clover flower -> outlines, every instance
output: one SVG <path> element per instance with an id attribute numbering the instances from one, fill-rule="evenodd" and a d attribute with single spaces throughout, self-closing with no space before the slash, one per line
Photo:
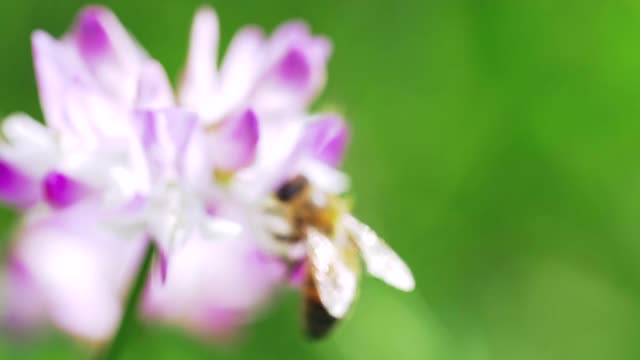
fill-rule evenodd
<path id="1" fill-rule="evenodd" d="M 409 269 L 374 232 L 351 215 L 349 206 L 340 196 L 349 190 L 349 177 L 338 168 L 348 145 L 349 129 L 338 114 L 310 114 L 308 107 L 324 87 L 331 44 L 325 37 L 312 35 L 306 24 L 296 21 L 283 24 L 268 37 L 257 27 L 242 28 L 234 37 L 221 63 L 217 66 L 219 32 L 217 15 L 211 8 L 201 8 L 194 18 L 186 64 L 175 96 L 165 71 L 130 35 L 109 10 L 91 6 L 80 13 L 71 31 L 58 40 L 39 30 L 33 33 L 32 41 L 37 83 L 46 126 L 20 113 L 4 120 L 0 145 L 0 201 L 20 209 L 24 215 L 4 275 L 4 317 L 13 325 L 27 326 L 44 318 L 77 336 L 102 341 L 113 336 L 123 312 L 123 298 L 132 284 L 145 247 L 151 240 L 158 249 L 154 269 L 146 280 L 141 309 L 148 319 L 171 322 L 203 334 L 224 337 L 242 327 L 285 284 L 309 285 L 309 275 L 324 272 L 327 282 L 315 277 L 319 299 L 333 319 L 343 317 L 355 296 L 357 264 L 341 257 L 352 247 L 361 253 L 370 273 L 405 291 L 415 286 Z M 303 192 L 307 195 L 302 216 L 288 201 Z M 18 301 L 27 295 L 32 301 Z"/>

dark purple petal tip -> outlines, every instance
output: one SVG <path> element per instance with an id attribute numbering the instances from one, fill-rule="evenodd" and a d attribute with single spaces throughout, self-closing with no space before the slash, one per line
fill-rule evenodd
<path id="1" fill-rule="evenodd" d="M 293 87 L 300 88 L 306 87 L 309 83 L 311 76 L 311 67 L 304 53 L 300 49 L 294 48 L 287 53 L 281 61 L 278 68 L 278 72 L 283 83 L 287 84 Z"/>
<path id="2" fill-rule="evenodd" d="M 86 195 L 86 188 L 80 183 L 61 173 L 56 171 L 52 171 L 43 179 L 43 185 L 45 198 L 49 205 L 57 209 L 62 209 L 72 205 Z"/>
<path id="3" fill-rule="evenodd" d="M 91 7 L 84 10 L 80 15 L 75 29 L 77 45 L 83 56 L 92 59 L 99 57 L 109 50 L 111 46 L 108 33 L 103 24 L 103 18 L 107 11 L 98 7 Z"/>

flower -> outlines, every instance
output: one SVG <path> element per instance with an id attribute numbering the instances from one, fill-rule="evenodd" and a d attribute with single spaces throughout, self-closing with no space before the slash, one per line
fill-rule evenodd
<path id="1" fill-rule="evenodd" d="M 266 276 L 266 282 L 255 281 L 256 291 L 266 293 L 279 278 L 277 267 L 267 261 L 247 261 L 258 249 L 249 241 L 233 256 L 236 245 L 232 240 L 240 230 L 237 225 L 212 214 L 211 194 L 215 193 L 202 140 L 202 128 L 197 114 L 175 106 L 168 81 L 160 65 L 148 57 L 109 11 L 103 8 L 90 7 L 81 12 L 72 31 L 58 41 L 38 30 L 33 35 L 34 61 L 46 126 L 20 113 L 3 121 L 0 148 L 0 200 L 24 210 L 24 220 L 11 252 L 11 261 L 5 274 L 8 297 L 7 318 L 24 318 L 20 314 L 39 314 L 25 317 L 50 320 L 59 327 L 81 337 L 104 341 L 112 333 L 121 313 L 120 303 L 133 274 L 123 263 L 131 251 L 140 256 L 138 247 L 150 238 L 156 241 L 160 249 L 159 273 L 163 279 L 167 277 L 167 268 L 177 267 L 165 289 L 170 290 L 173 283 L 193 276 L 197 267 L 181 271 L 181 259 L 189 255 L 190 247 L 181 248 L 191 241 L 208 255 L 207 251 L 229 252 L 229 267 L 245 279 L 251 275 Z M 260 300 L 249 290 L 247 300 L 219 305 L 209 296 L 207 307 L 237 313 L 249 311 Z M 255 116 L 250 113 L 240 118 L 240 133 L 253 130 L 254 144 L 257 140 Z M 33 309 L 26 311 L 14 300 L 26 291 L 36 294 Z M 224 125 L 217 138 L 237 138 L 236 126 Z M 206 242 L 223 235 L 231 239 L 213 247 L 206 246 Z M 115 287 L 110 279 L 113 273 L 124 273 Z M 81 268 L 80 259 L 86 259 L 94 270 Z M 50 264 L 68 260 L 67 266 L 54 269 Z M 177 261 L 175 267 L 168 253 L 174 253 Z M 105 246 L 119 250 L 106 252 Z M 90 289 L 80 284 L 94 284 Z M 65 285 L 76 282 L 78 287 Z"/>
<path id="2" fill-rule="evenodd" d="M 334 245 L 354 243 L 361 251 L 370 273 L 405 291 L 413 288 L 413 277 L 398 257 L 365 225 L 354 218 L 340 195 L 349 190 L 349 177 L 338 169 L 349 142 L 349 131 L 341 116 L 334 114 L 309 114 L 308 107 L 324 86 L 331 45 L 327 38 L 312 35 L 306 24 L 295 20 L 278 27 L 268 39 L 257 27 L 242 28 L 235 36 L 219 69 L 216 64 L 218 41 L 218 21 L 215 12 L 206 6 L 195 14 L 186 66 L 175 97 L 163 67 L 143 50 L 108 9 L 92 6 L 81 11 L 71 31 L 58 40 L 41 31 L 34 32 L 32 40 L 36 78 L 46 126 L 21 113 L 4 120 L 0 148 L 0 200 L 21 210 L 24 218 L 4 274 L 5 299 L 4 316 L 13 325 L 26 326 L 44 319 L 77 336 L 102 341 L 112 336 L 122 314 L 122 300 L 130 286 L 145 246 L 152 239 L 159 252 L 144 291 L 143 311 L 148 318 L 175 323 L 202 334 L 225 338 L 250 321 L 286 280 L 298 286 L 308 264 L 315 265 L 306 248 L 315 245 L 305 238 L 293 244 L 283 243 L 276 235 L 289 232 L 295 226 L 285 214 L 271 211 L 280 186 L 300 176 L 309 184 L 314 208 L 338 204 L 328 212 L 336 244 L 315 235 L 313 242 L 335 254 Z M 354 290 L 337 307 L 327 306 L 332 316 L 341 317 L 353 298 Z M 355 284 L 355 272 L 345 275 L 350 285 Z M 26 295 L 33 301 L 16 301 Z"/>

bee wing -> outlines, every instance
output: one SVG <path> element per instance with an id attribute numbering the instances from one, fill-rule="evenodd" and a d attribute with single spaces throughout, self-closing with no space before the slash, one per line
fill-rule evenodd
<path id="1" fill-rule="evenodd" d="M 342 252 L 333 243 L 328 237 L 313 229 L 309 229 L 307 239 L 307 248 L 308 260 L 311 267 L 310 273 L 318 291 L 318 295 L 322 304 L 330 315 L 336 318 L 342 318 L 348 311 L 356 295 L 357 289 L 357 272 L 344 260 Z"/>
<path id="2" fill-rule="evenodd" d="M 370 274 L 403 291 L 412 291 L 415 286 L 415 282 L 412 273 L 405 263 L 374 231 L 351 215 L 347 214 L 343 218 L 342 222 L 354 242 L 359 249 L 366 264 L 367 270 Z"/>

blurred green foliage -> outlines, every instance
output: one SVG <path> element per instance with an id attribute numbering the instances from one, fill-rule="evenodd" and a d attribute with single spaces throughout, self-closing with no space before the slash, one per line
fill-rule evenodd
<path id="1" fill-rule="evenodd" d="M 640 2 L 632 0 L 555 0 L 343 1 L 217 1 L 213 3 L 221 18 L 224 45 L 242 24 L 256 23 L 270 29 L 290 17 L 306 18 L 316 32 L 330 35 L 335 45 L 328 87 L 316 108 L 338 108 L 348 116 L 355 134 L 346 168 L 352 175 L 358 215 L 376 228 L 411 265 L 417 279 L 417 292 L 406 295 L 366 278 L 355 311 L 326 342 L 309 343 L 299 334 L 298 297 L 290 292 L 234 346 L 215 346 L 171 328 L 147 327 L 129 342 L 125 358 L 186 359 L 456 359 L 467 360 L 514 359 L 640 359 L 640 185 L 640 21 Z M 59 36 L 69 26 L 82 1 L 3 1 L 0 5 L 0 114 L 21 110 L 40 117 L 30 55 L 29 33 L 39 27 Z M 175 80 L 184 59 L 191 18 L 200 1 L 121 1 L 107 3 L 153 56 L 161 61 Z M 30 344 L 1 336 L 0 359 L 65 359 L 86 357 L 92 352 L 57 333 Z M 13 220 L 7 211 L 1 212 L 3 226 Z"/>

